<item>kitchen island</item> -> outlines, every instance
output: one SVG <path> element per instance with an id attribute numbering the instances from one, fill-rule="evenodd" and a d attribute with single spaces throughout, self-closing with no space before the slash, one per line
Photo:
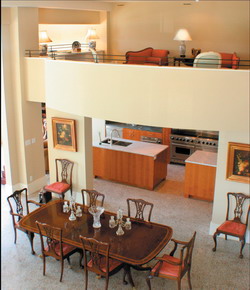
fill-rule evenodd
<path id="1" fill-rule="evenodd" d="M 167 156 L 168 146 L 125 139 L 115 138 L 116 141 L 126 142 L 131 143 L 127 146 L 113 145 L 102 143 L 94 142 L 93 147 L 93 166 L 94 176 L 109 180 L 123 183 L 135 186 L 152 190 L 163 180 L 165 180 L 167 173 Z"/>
<path id="2" fill-rule="evenodd" d="M 185 164 L 186 162 L 185 176 L 184 197 L 192 197 L 200 199 L 209 201 L 213 201 L 214 196 L 215 178 L 216 174 L 217 158 L 217 153 L 205 151 L 197 150 L 190 157 L 186 159 Z"/>

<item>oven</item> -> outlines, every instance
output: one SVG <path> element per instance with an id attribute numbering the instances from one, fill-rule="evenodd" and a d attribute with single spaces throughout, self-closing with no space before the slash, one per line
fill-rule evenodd
<path id="1" fill-rule="evenodd" d="M 145 136 L 141 136 L 140 140 L 143 142 L 153 143 L 158 144 L 162 144 L 162 140 L 161 138 L 151 137 Z"/>
<path id="2" fill-rule="evenodd" d="M 194 153 L 195 149 L 195 146 L 193 145 L 187 144 L 183 144 L 172 142 L 171 141 L 170 152 L 171 157 L 171 162 L 175 163 L 184 164 L 185 164 L 185 160 Z"/>
<path id="3" fill-rule="evenodd" d="M 217 152 L 218 148 L 218 142 L 219 132 L 215 131 L 187 130 L 187 129 L 181 130 L 183 129 L 172 129 L 170 137 L 170 160 L 172 163 L 185 164 L 185 160 L 197 150 L 208 151 L 213 152 Z"/>

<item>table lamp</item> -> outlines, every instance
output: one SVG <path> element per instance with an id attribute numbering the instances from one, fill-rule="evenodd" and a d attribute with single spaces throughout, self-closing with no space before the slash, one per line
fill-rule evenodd
<path id="1" fill-rule="evenodd" d="M 53 41 L 48 37 L 47 31 L 39 31 L 39 43 L 41 44 L 42 50 L 42 54 L 40 55 L 47 55 L 47 53 L 48 47 L 46 43 L 51 42 Z"/>
<path id="2" fill-rule="evenodd" d="M 181 43 L 179 47 L 180 55 L 180 57 L 185 57 L 186 49 L 185 41 L 190 41 L 192 40 L 190 36 L 188 31 L 185 29 L 179 29 L 176 34 L 174 38 L 174 40 L 181 41 Z"/>
<path id="3" fill-rule="evenodd" d="M 90 28 L 90 30 L 89 28 L 85 37 L 85 42 L 88 42 L 89 47 L 93 49 L 96 49 L 96 43 L 95 39 L 99 39 L 99 38 L 96 32 L 96 29 Z"/>

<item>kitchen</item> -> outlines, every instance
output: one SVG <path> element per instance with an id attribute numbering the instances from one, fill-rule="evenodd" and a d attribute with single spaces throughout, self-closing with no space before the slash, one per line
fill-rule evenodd
<path id="1" fill-rule="evenodd" d="M 97 136 L 93 141 L 94 149 L 93 150 L 94 166 L 94 176 L 109 180 L 149 189 L 150 190 L 155 190 L 167 183 L 167 176 L 172 174 L 177 171 L 181 175 L 185 174 L 182 179 L 184 180 L 182 194 L 185 197 L 191 197 L 209 201 L 213 201 L 214 188 L 216 171 L 217 152 L 218 148 L 219 132 L 215 131 L 166 128 L 140 125 L 138 124 L 131 124 L 100 120 L 99 126 L 95 126 L 95 121 L 93 121 L 93 137 Z M 140 145 L 140 148 L 144 147 L 145 152 L 150 143 L 151 148 L 156 148 L 160 151 L 164 151 L 166 157 L 164 161 L 165 165 L 161 164 L 161 169 L 151 169 L 159 175 L 156 182 L 151 183 L 150 188 L 140 183 L 131 183 L 127 180 L 117 179 L 114 175 L 112 177 L 99 172 L 97 168 L 107 157 L 100 158 L 103 154 L 95 156 L 97 147 L 108 150 L 112 149 L 126 151 L 129 153 L 135 153 L 132 149 L 135 144 Z M 117 146 L 113 143 L 110 147 L 110 143 L 115 141 L 126 142 L 133 145 Z M 118 164 L 112 166 L 117 174 Z M 142 175 L 147 174 L 150 172 L 146 170 Z M 119 162 L 126 159 L 120 157 Z M 130 167 L 135 169 L 135 164 Z M 154 159 L 157 159 L 155 154 Z"/>

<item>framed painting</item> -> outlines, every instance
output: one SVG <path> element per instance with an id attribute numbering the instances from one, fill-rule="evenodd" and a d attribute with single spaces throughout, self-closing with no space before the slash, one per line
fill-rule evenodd
<path id="1" fill-rule="evenodd" d="M 75 124 L 75 120 L 70 119 L 66 119 L 53 117 L 52 120 L 52 126 L 53 136 L 54 148 L 63 150 L 76 152 L 77 150 L 76 141 Z"/>
<path id="2" fill-rule="evenodd" d="M 250 160 L 250 144 L 245 144 L 229 142 L 228 149 L 227 169 L 227 173 L 226 177 L 228 181 L 229 180 L 246 183 L 250 183 L 250 170 L 249 166 Z"/>

